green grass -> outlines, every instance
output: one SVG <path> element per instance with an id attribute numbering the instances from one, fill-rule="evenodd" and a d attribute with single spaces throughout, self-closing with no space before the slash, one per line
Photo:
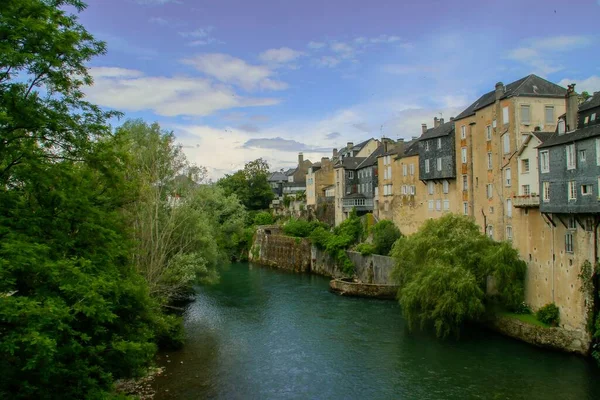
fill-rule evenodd
<path id="1" fill-rule="evenodd" d="M 542 327 L 547 328 L 550 326 L 538 320 L 537 319 L 534 314 L 519 314 L 508 312 L 500 312 L 498 315 L 505 317 L 517 319 L 523 322 L 528 324 Z"/>

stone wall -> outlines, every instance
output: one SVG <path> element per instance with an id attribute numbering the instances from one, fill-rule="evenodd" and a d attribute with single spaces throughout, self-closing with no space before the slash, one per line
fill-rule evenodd
<path id="1" fill-rule="evenodd" d="M 569 330 L 557 327 L 549 327 L 549 328 L 531 325 L 513 318 L 503 317 L 499 317 L 489 323 L 491 328 L 503 334 L 526 342 L 537 346 L 581 354 L 587 356 L 590 346 L 591 340 L 590 336 L 587 332 L 579 330 Z"/>
<path id="2" fill-rule="evenodd" d="M 288 270 L 299 272 L 309 272 L 311 268 L 311 245 L 308 239 L 295 238 L 281 235 L 279 226 L 262 226 L 257 229 L 252 246 L 249 253 L 249 260 L 256 263 Z"/>
<path id="3" fill-rule="evenodd" d="M 347 251 L 347 254 L 355 267 L 355 276 L 360 282 L 372 284 L 393 284 L 390 276 L 394 263 L 392 258 L 379 255 L 374 255 L 364 256 L 357 252 Z M 324 251 L 312 246 L 311 251 L 311 272 L 330 277 L 337 278 L 346 277 L 341 268 L 332 257 Z"/>

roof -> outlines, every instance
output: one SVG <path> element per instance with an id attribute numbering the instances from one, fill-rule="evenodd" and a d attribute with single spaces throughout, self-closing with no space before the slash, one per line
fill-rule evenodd
<path id="1" fill-rule="evenodd" d="M 325 187 L 321 190 L 325 190 L 334 189 L 335 187 L 335 185 L 330 185 Z"/>
<path id="2" fill-rule="evenodd" d="M 517 153 L 519 157 L 528 146 L 529 143 L 534 136 L 542 143 L 543 143 L 555 133 L 553 132 L 549 132 L 533 131 L 535 132 L 531 132 L 526 136 Z"/>
<path id="3" fill-rule="evenodd" d="M 287 180 L 287 178 L 286 174 L 282 172 L 277 171 L 275 172 L 274 172 L 269 176 L 268 181 L 283 181 Z"/>
<path id="4" fill-rule="evenodd" d="M 546 80 L 534 74 L 532 74 L 506 85 L 504 94 L 501 99 L 520 96 L 537 97 L 564 97 L 566 93 L 566 89 L 560 86 Z M 457 116 L 456 121 L 474 114 L 478 110 L 495 103 L 495 89 L 483 95 L 466 109 Z"/>
<path id="5" fill-rule="evenodd" d="M 356 168 L 362 168 L 375 165 L 377 164 L 377 158 L 383 154 L 384 145 L 380 145 Z"/>
<path id="6" fill-rule="evenodd" d="M 454 121 L 448 121 L 447 123 L 441 124 L 437 127 L 431 128 L 421 135 L 420 139 L 430 139 L 449 135 L 453 132 L 454 128 Z"/>
<path id="7" fill-rule="evenodd" d="M 293 175 L 296 172 L 297 168 L 292 168 L 288 169 L 285 173 L 286 177 L 287 176 Z"/>
<path id="8" fill-rule="evenodd" d="M 364 198 L 368 197 L 366 196 L 362 193 L 354 193 L 350 194 L 343 196 L 345 198 Z"/>
<path id="9" fill-rule="evenodd" d="M 360 143 L 353 145 L 354 146 L 350 149 L 353 151 L 359 151 L 368 144 L 369 141 L 373 140 L 373 138 L 370 138 Z M 342 146 L 339 151 L 338 153 L 339 155 L 344 154 L 349 151 L 347 147 L 348 146 Z"/>
<path id="10" fill-rule="evenodd" d="M 363 157 L 347 157 L 342 160 L 338 161 L 338 162 L 335 167 L 335 168 L 342 167 L 346 169 L 350 169 L 354 170 L 367 158 Z"/>
<path id="11" fill-rule="evenodd" d="M 595 92 L 594 94 L 581 104 L 579 106 L 579 111 L 583 111 L 594 108 L 599 107 L 600 107 L 600 92 Z"/>
<path id="12" fill-rule="evenodd" d="M 418 155 L 418 143 L 420 139 L 414 139 L 412 140 L 404 143 L 404 145 L 403 152 L 395 157 L 395 159 L 400 159 L 404 157 L 415 156 L 413 155 Z"/>
<path id="13" fill-rule="evenodd" d="M 558 133 L 554 133 L 545 141 L 537 148 L 545 148 L 563 144 L 570 143 L 577 141 L 594 137 L 600 136 L 600 124 L 585 127 L 572 132 L 559 135 Z"/>

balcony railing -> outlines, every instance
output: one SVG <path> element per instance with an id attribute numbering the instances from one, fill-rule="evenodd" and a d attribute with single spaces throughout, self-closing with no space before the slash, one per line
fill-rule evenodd
<path id="1" fill-rule="evenodd" d="M 373 198 L 343 198 L 343 211 L 349 211 L 353 209 L 351 208 L 356 208 L 357 211 L 368 211 L 373 209 Z"/>
<path id="2" fill-rule="evenodd" d="M 536 194 L 531 194 L 529 195 L 514 196 L 513 199 L 513 203 L 514 207 L 526 208 L 530 208 L 539 207 L 540 201 L 540 197 Z"/>

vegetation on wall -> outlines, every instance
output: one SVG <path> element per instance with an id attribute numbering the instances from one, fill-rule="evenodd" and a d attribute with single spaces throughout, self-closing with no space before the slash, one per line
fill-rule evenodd
<path id="1" fill-rule="evenodd" d="M 401 236 L 400 230 L 395 225 L 392 221 L 386 220 L 381 220 L 372 227 L 371 231 L 373 239 L 374 253 L 382 255 L 389 255 L 393 245 Z"/>
<path id="2" fill-rule="evenodd" d="M 582 265 L 580 270 L 579 277 L 581 281 L 581 285 L 580 290 L 585 294 L 589 302 L 588 304 L 589 310 L 588 329 L 592 336 L 592 355 L 600 366 L 600 311 L 597 306 L 600 302 L 600 287 L 598 286 L 598 282 L 600 271 L 600 263 L 597 262 L 594 267 L 587 259 Z"/>
<path id="3" fill-rule="evenodd" d="M 558 326 L 559 322 L 560 322 L 559 309 L 554 303 L 549 303 L 539 309 L 536 313 L 536 318 L 545 324 L 552 326 Z"/>
<path id="4" fill-rule="evenodd" d="M 451 334 L 458 335 L 465 321 L 479 319 L 483 314 L 490 299 L 485 297 L 488 277 L 494 277 L 496 292 L 494 300 L 512 311 L 522 303 L 524 294 L 524 281 L 526 266 L 509 243 L 496 243 L 480 232 L 479 227 L 469 218 L 452 214 L 448 214 L 441 218 L 428 220 L 419 231 L 409 237 L 401 237 L 394 246 L 392 253 L 397 262 L 392 275 L 399 286 L 398 299 L 410 328 L 430 326 L 434 327 L 438 336 L 445 337 Z"/>
<path id="5" fill-rule="evenodd" d="M 283 230 L 284 234 L 294 237 L 305 238 L 310 236 L 312 232 L 319 228 L 328 229 L 327 225 L 318 221 L 308 221 L 301 219 L 292 218 L 283 225 Z"/>

